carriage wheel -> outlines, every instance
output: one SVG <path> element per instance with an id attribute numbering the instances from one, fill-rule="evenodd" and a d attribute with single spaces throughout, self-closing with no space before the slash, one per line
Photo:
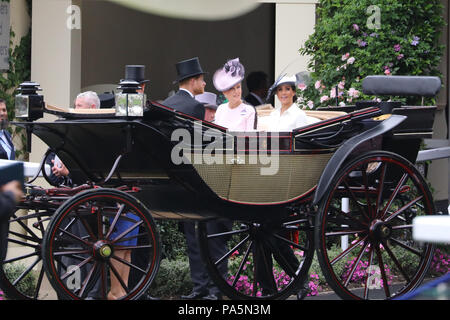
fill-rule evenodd
<path id="1" fill-rule="evenodd" d="M 158 270 L 160 258 L 160 240 L 154 221 L 149 212 L 137 199 L 119 190 L 101 188 L 80 193 L 63 204 L 57 211 L 49 224 L 44 237 L 43 246 L 43 255 L 45 271 L 51 283 L 61 298 L 66 299 L 137 299 L 147 290 Z"/>
<path id="2" fill-rule="evenodd" d="M 342 299 L 392 299 L 417 287 L 423 279 L 428 269 L 434 249 L 432 245 L 415 242 L 412 237 L 412 220 L 417 216 L 434 214 L 434 207 L 431 194 L 426 182 L 415 167 L 407 160 L 393 153 L 380 151 L 367 153 L 349 162 L 341 169 L 332 182 L 328 194 L 321 203 L 315 230 L 315 237 L 319 262 L 328 283 Z M 347 237 L 348 248 L 341 248 L 342 236 Z M 346 201 L 348 206 L 341 207 Z"/>
<path id="3" fill-rule="evenodd" d="M 197 226 L 197 232 L 201 253 L 209 272 L 211 279 L 225 295 L 232 299 L 284 299 L 299 292 L 307 277 L 314 253 L 313 236 L 308 219 L 296 215 L 278 223 L 258 223 L 246 221 L 229 221 L 222 224 L 226 226 L 224 230 L 213 229 L 210 222 L 199 222 Z M 292 233 L 298 234 L 298 242 L 294 242 L 290 237 Z M 218 246 L 222 246 L 221 253 L 217 251 Z"/>
<path id="4" fill-rule="evenodd" d="M 1 232 L 8 232 L 6 240 L 5 248 L 8 248 L 6 255 L 0 267 L 0 286 L 9 299 L 28 300 L 35 300 L 49 298 L 49 294 L 54 294 L 44 288 L 44 270 L 42 266 L 41 249 L 45 221 L 49 219 L 54 210 L 39 210 L 37 209 L 21 216 L 17 210 L 5 224 L 1 226 Z"/>

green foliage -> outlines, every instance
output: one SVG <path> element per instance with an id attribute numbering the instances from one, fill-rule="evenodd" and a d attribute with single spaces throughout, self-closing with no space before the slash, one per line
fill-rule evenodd
<path id="1" fill-rule="evenodd" d="M 192 282 L 190 277 L 189 264 L 187 259 L 182 259 L 174 260 L 162 259 L 158 273 L 149 290 L 149 295 L 162 298 L 173 298 L 181 295 L 185 295 L 190 293 L 192 289 Z"/>
<path id="2" fill-rule="evenodd" d="M 30 80 L 31 72 L 31 27 L 26 36 L 22 37 L 18 45 L 13 48 L 12 46 L 15 33 L 11 29 L 10 34 L 9 63 L 9 69 L 0 76 L 0 97 L 6 101 L 8 112 L 8 116 L 10 120 L 14 119 L 14 102 L 15 90 L 23 81 Z M 19 136 L 22 142 L 22 146 L 26 146 L 26 137 L 23 129 L 12 125 L 9 129 L 14 137 Z M 28 159 L 28 154 L 23 150 L 18 149 L 16 145 L 16 158 L 24 160 Z M 27 0 L 28 7 L 27 12 L 31 15 L 31 2 Z"/>
<path id="3" fill-rule="evenodd" d="M 174 260 L 178 258 L 186 256 L 186 243 L 184 235 L 179 229 L 179 222 L 170 220 L 158 220 L 156 223 L 160 234 L 162 246 L 162 257 L 170 260 Z"/>
<path id="4" fill-rule="evenodd" d="M 404 1 L 388 0 L 321 0 L 317 10 L 317 21 L 314 32 L 300 49 L 300 53 L 311 57 L 308 68 L 312 70 L 311 79 L 306 88 L 299 93 L 305 105 L 309 102 L 310 108 L 314 102 L 314 108 L 336 104 L 336 99 L 331 97 L 335 92 L 335 88 L 339 85 L 337 102 L 341 104 L 351 104 L 357 99 L 371 100 L 375 97 L 366 96 L 361 93 L 362 79 L 369 75 L 440 75 L 438 68 L 444 46 L 439 44 L 441 30 L 445 23 L 442 17 L 443 7 L 440 0 L 423 1 L 419 0 Z M 415 105 L 419 100 L 396 99 Z M 426 103 L 435 103 L 431 98 Z"/>
<path id="5" fill-rule="evenodd" d="M 15 288 L 22 293 L 28 296 L 33 296 L 37 281 L 37 275 L 30 271 L 20 282 L 15 285 Z M 10 280 L 11 283 L 21 275 L 27 268 L 24 264 L 18 263 L 10 264 L 3 266 L 6 277 Z"/>

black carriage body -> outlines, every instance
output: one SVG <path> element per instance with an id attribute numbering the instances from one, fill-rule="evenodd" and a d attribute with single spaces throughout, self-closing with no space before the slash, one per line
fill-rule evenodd
<path id="1" fill-rule="evenodd" d="M 270 219 L 285 215 L 300 204 L 312 200 L 319 180 L 325 168 L 334 166 L 328 162 L 345 141 L 381 124 L 382 120 L 372 119 L 381 114 L 378 108 L 367 108 L 329 119 L 289 132 L 227 132 L 225 128 L 193 118 L 154 102 L 142 119 L 129 119 L 95 115 L 58 114 L 61 118 L 54 122 L 19 123 L 20 126 L 31 126 L 33 133 L 50 147 L 70 170 L 73 180 L 80 184 L 89 181 L 104 187 L 114 187 L 125 185 L 138 187 L 140 191 L 134 195 L 146 204 L 156 218 L 199 219 L 211 217 L 244 218 L 254 221 Z M 361 141 L 357 139 L 351 148 L 352 152 L 358 152 L 357 146 Z M 385 134 L 388 128 L 378 134 Z M 113 171 L 112 177 L 106 177 Z"/>

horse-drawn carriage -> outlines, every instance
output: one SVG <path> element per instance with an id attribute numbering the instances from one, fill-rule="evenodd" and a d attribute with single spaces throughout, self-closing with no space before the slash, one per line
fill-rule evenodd
<path id="1" fill-rule="evenodd" d="M 194 118 L 153 101 L 140 117 L 118 116 L 114 113 L 80 114 L 46 110 L 60 117 L 54 122 L 27 121 L 14 123 L 43 140 L 69 169 L 75 186 L 57 186 L 47 189 L 28 183 L 26 197 L 17 207 L 28 212 L 11 216 L 8 243 L 10 248 L 0 270 L 0 286 L 9 297 L 23 299 L 42 299 L 43 282 L 47 279 L 61 299 L 84 299 L 95 292 L 98 298 L 106 299 L 113 285 L 123 288 L 123 299 L 137 299 L 148 289 L 158 270 L 161 252 L 159 235 L 154 221 L 158 219 L 196 220 L 199 247 L 211 278 L 230 299 L 284 299 L 304 288 L 315 252 L 328 285 L 343 299 L 370 299 L 380 290 L 388 300 L 417 288 L 426 274 L 433 255 L 433 245 L 415 242 L 412 237 L 412 220 L 418 216 L 435 214 L 432 196 L 426 181 L 414 165 L 423 138 L 431 137 L 435 107 L 395 107 L 388 110 L 374 106 L 337 108 L 340 114 L 315 111 L 321 121 L 287 132 L 228 132 L 225 128 Z M 435 96 L 440 88 L 440 80 L 434 77 L 369 77 L 364 80 L 364 90 L 370 94 Z M 25 265 L 24 271 L 12 276 L 5 271 L 18 261 Z M 33 274 L 34 280 L 32 292 L 25 292 L 20 284 Z M 208 222 L 214 219 L 225 222 L 222 230 L 210 230 Z M 213 249 L 218 243 L 225 244 L 227 249 L 219 256 Z M 340 243 L 344 236 L 347 244 L 342 250 Z"/>

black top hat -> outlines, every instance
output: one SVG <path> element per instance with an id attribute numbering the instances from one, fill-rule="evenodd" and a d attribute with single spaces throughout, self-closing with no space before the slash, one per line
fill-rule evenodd
<path id="1" fill-rule="evenodd" d="M 126 65 L 125 70 L 125 80 L 133 80 L 139 83 L 140 84 L 145 83 L 149 81 L 144 79 L 145 67 L 144 65 Z"/>
<path id="2" fill-rule="evenodd" d="M 188 78 L 207 73 L 202 70 L 198 57 L 194 58 L 190 59 L 179 62 L 176 65 L 177 74 L 178 78 L 174 83 L 176 83 Z"/>

